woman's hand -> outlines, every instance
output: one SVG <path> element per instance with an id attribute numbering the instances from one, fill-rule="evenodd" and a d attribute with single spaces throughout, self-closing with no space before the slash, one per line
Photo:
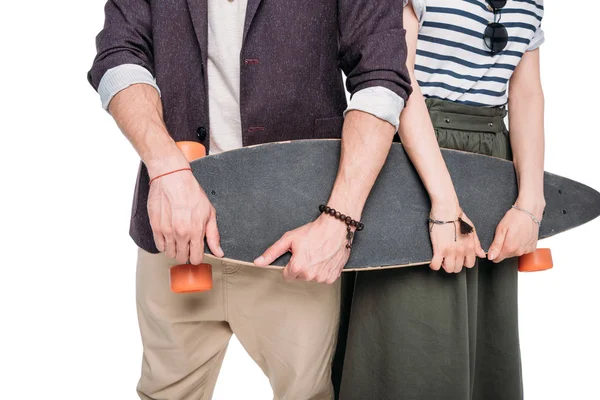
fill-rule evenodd
<path id="1" fill-rule="evenodd" d="M 509 85 L 509 100 L 508 105 L 510 125 L 510 140 L 519 190 L 519 195 L 515 205 L 528 212 L 512 209 L 507 212 L 497 227 L 494 240 L 488 252 L 488 258 L 497 263 L 507 258 L 519 256 L 534 251 L 538 241 L 539 226 L 530 215 L 540 222 L 545 208 L 544 189 L 544 98 L 541 82 L 539 49 L 525 52 L 511 78 Z"/>
<path id="2" fill-rule="evenodd" d="M 463 267 L 472 268 L 475 264 L 476 257 L 485 258 L 485 253 L 482 248 L 473 224 L 470 220 L 459 207 L 448 207 L 432 206 L 430 217 L 433 219 L 443 221 L 456 221 L 455 223 L 439 224 L 434 224 L 430 223 L 430 236 L 433 249 L 433 258 L 430 265 L 431 269 L 437 271 L 442 268 L 448 273 L 459 273 Z M 473 232 L 469 234 L 461 234 L 458 217 L 473 227 Z"/>
<path id="3" fill-rule="evenodd" d="M 516 205 L 519 209 L 511 208 L 505 215 L 498 225 L 496 229 L 494 240 L 488 252 L 488 259 L 498 264 L 506 258 L 517 257 L 532 252 L 536 250 L 539 232 L 539 225 L 533 220 L 541 221 L 543 206 L 534 208 L 533 207 L 531 213 L 527 208 L 521 207 L 517 201 Z"/>

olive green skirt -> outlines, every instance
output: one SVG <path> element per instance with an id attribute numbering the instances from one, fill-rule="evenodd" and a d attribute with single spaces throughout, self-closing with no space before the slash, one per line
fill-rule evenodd
<path id="1" fill-rule="evenodd" d="M 480 258 L 475 268 L 465 269 L 459 274 L 432 271 L 426 266 L 344 274 L 344 291 L 338 353 L 334 365 L 333 378 L 339 400 L 518 400 L 523 398 L 518 325 L 517 294 L 517 259 L 508 259 L 498 265 Z M 427 103 L 439 143 L 443 147 L 511 159 L 508 132 L 503 121 L 507 111 L 503 108 L 472 107 L 445 101 L 428 99 Z"/>

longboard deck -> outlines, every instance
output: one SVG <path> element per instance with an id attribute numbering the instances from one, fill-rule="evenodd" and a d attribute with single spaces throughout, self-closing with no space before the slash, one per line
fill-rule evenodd
<path id="1" fill-rule="evenodd" d="M 337 172 L 340 150 L 340 140 L 301 140 L 248 147 L 202 158 L 191 163 L 194 174 L 216 208 L 222 248 L 227 259 L 249 265 L 284 233 L 312 221 L 319 215 L 318 205 L 326 203 Z M 394 143 L 366 204 L 362 218 L 366 228 L 356 235 L 351 256 L 344 270 L 379 269 L 428 264 L 431 260 L 432 252 L 427 223 L 430 207 L 429 198 L 414 168 L 401 145 Z M 476 226 L 483 248 L 487 249 L 491 244 L 497 224 L 517 198 L 517 184 L 513 163 L 496 158 L 458 151 L 442 149 L 442 153 L 453 180 L 461 205 Z M 600 193 L 578 182 L 545 172 L 545 195 L 547 204 L 539 238 L 549 237 L 587 222 L 600 215 Z M 273 267 L 286 266 L 290 256 L 286 254 L 275 261 Z"/>

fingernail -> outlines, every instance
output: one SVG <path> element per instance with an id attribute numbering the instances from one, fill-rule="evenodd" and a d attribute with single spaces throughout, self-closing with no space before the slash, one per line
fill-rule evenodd
<path id="1" fill-rule="evenodd" d="M 221 257 L 224 255 L 224 252 L 220 246 L 218 248 L 218 252 L 220 253 Z"/>
<path id="2" fill-rule="evenodd" d="M 264 257 L 262 256 L 261 256 L 256 259 L 254 261 L 255 265 L 257 263 L 262 263 L 264 261 Z"/>
<path id="3" fill-rule="evenodd" d="M 495 259 L 496 255 L 497 254 L 493 251 L 488 254 L 488 259 L 492 260 Z"/>

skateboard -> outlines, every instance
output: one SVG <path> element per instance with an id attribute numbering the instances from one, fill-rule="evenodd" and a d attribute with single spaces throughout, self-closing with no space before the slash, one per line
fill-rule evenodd
<path id="1" fill-rule="evenodd" d="M 318 205 L 326 203 L 336 177 L 340 152 L 340 139 L 321 139 L 270 143 L 238 149 L 205 157 L 203 147 L 196 143 L 186 142 L 178 144 L 191 163 L 194 175 L 216 209 L 222 247 L 227 258 L 241 264 L 254 265 L 252 261 L 286 232 L 313 221 L 319 214 Z M 430 201 L 418 175 L 400 143 L 394 143 L 361 215 L 366 228 L 355 236 L 352 253 L 343 271 L 359 271 L 430 264 L 432 253 L 427 221 L 430 209 Z M 442 149 L 443 157 L 449 170 L 462 207 L 476 227 L 483 248 L 487 250 L 492 242 L 497 224 L 514 203 L 518 193 L 516 177 L 513 163 L 502 159 L 454 150 Z M 546 207 L 539 237 L 543 239 L 583 224 L 600 215 L 600 193 L 581 183 L 546 172 L 544 176 Z M 532 271 L 551 268 L 551 258 L 548 249 L 539 250 L 520 259 L 521 270 Z M 172 290 L 185 292 L 187 286 L 174 286 L 174 282 L 183 282 L 192 278 L 193 266 L 177 266 L 171 277 Z M 290 260 L 288 253 L 275 261 L 271 267 L 282 268 Z M 192 155 L 194 146 L 202 147 Z M 204 267 L 196 267 L 195 274 Z"/>

